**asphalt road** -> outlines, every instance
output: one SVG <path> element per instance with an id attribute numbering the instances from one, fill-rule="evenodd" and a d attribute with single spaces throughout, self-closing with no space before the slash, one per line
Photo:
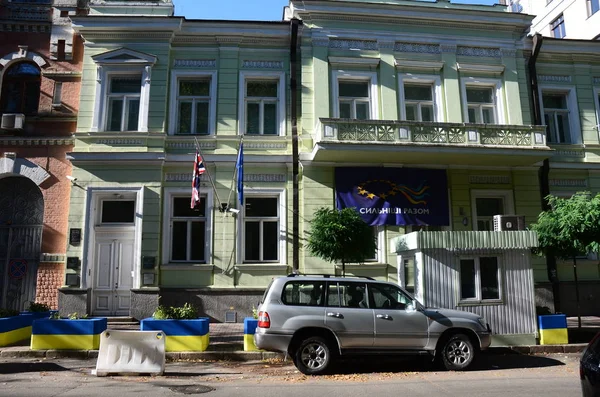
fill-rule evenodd
<path id="1" fill-rule="evenodd" d="M 13 397 L 128 397 L 183 396 L 187 395 L 263 397 L 325 396 L 330 397 L 378 396 L 383 395 L 480 397 L 503 396 L 531 396 L 560 397 L 581 396 L 578 375 L 578 362 L 580 354 L 559 354 L 528 356 L 510 353 L 485 355 L 474 369 L 464 372 L 439 371 L 426 360 L 403 359 L 385 360 L 381 358 L 347 360 L 339 364 L 337 375 L 310 377 L 300 374 L 291 363 L 278 361 L 264 362 L 168 362 L 164 376 L 119 376 L 97 377 L 90 374 L 95 367 L 95 360 L 60 359 L 55 360 L 25 359 L 0 359 L 0 396 Z"/>

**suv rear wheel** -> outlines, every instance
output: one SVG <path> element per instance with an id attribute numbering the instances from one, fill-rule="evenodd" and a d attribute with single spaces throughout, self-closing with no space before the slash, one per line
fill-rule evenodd
<path id="1" fill-rule="evenodd" d="M 441 359 L 444 366 L 447 370 L 464 370 L 471 364 L 475 357 L 476 352 L 470 339 L 465 334 L 456 334 L 449 337 L 447 341 L 443 345 L 441 352 Z"/>
<path id="2" fill-rule="evenodd" d="M 311 337 L 302 341 L 296 350 L 294 356 L 294 363 L 300 372 L 307 375 L 317 375 L 325 373 L 330 368 L 332 361 L 332 352 L 326 340 L 320 337 Z"/>

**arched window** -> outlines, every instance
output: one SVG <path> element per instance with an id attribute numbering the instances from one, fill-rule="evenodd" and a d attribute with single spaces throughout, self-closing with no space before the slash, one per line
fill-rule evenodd
<path id="1" fill-rule="evenodd" d="M 41 77 L 40 69 L 35 64 L 28 62 L 20 62 L 12 65 L 5 71 L 2 77 L 2 92 L 0 102 L 0 111 L 4 113 L 21 113 L 28 114 L 37 113 L 40 95 Z"/>

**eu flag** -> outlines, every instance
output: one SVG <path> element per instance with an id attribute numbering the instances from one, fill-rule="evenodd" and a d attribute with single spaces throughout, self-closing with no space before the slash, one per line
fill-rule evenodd
<path id="1" fill-rule="evenodd" d="M 238 155 L 236 162 L 237 181 L 237 185 L 238 199 L 240 204 L 240 208 L 243 207 L 243 202 L 244 204 L 243 197 L 243 141 L 240 145 Z"/>

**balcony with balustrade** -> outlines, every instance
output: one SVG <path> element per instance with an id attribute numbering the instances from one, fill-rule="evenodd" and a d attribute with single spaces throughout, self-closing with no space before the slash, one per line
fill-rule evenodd
<path id="1" fill-rule="evenodd" d="M 353 161 L 359 163 L 423 164 L 490 165 L 521 166 L 533 165 L 551 156 L 553 151 L 547 146 L 545 126 L 505 125 L 432 122 L 339 119 L 321 118 L 315 131 L 312 154 L 303 159 L 318 162 Z"/>

